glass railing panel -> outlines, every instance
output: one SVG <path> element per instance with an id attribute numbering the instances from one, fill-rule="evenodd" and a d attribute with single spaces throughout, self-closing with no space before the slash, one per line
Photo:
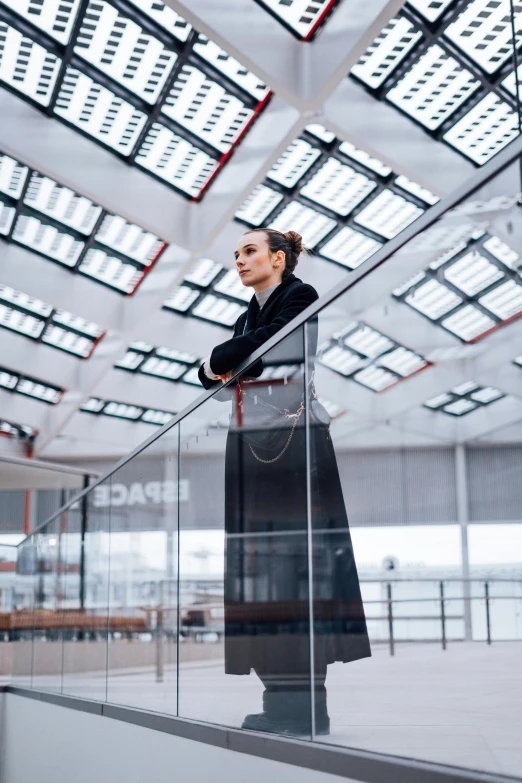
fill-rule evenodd
<path id="1" fill-rule="evenodd" d="M 522 732 L 520 709 L 507 707 L 510 687 L 519 680 L 520 638 L 516 636 L 521 561 L 516 507 L 502 496 L 511 491 L 505 475 L 520 475 L 521 450 L 510 450 L 500 472 L 494 449 L 474 460 L 474 486 L 489 487 L 486 524 L 471 524 L 472 514 L 484 510 L 470 501 L 466 460 L 473 444 L 501 438 L 516 439 L 522 410 L 513 365 L 520 326 L 520 263 L 522 220 L 519 203 L 520 182 L 518 160 L 398 251 L 319 312 L 317 325 L 308 323 L 308 377 L 313 378 L 319 413 L 314 417 L 311 401 L 309 430 L 313 555 L 314 654 L 317 661 L 325 661 L 330 734 L 325 710 L 316 703 L 317 738 L 322 741 L 474 769 L 516 774 L 517 750 L 512 727 Z M 360 584 L 366 623 L 365 629 L 359 594 Z"/>
<path id="2" fill-rule="evenodd" d="M 17 548 L 17 556 L 13 611 L 9 623 L 10 628 L 9 633 L 12 663 L 12 683 L 19 686 L 30 688 L 32 683 L 33 635 L 33 617 L 36 579 L 37 571 L 37 549 L 35 540 L 31 536 L 22 541 Z"/>
<path id="3" fill-rule="evenodd" d="M 16 604 L 16 590 L 15 586 L 16 580 L 17 547 L 0 543 L 0 672 L 0 682 L 9 682 L 13 673 L 13 645 L 11 644 L 13 633 L 13 615 Z"/>
<path id="4" fill-rule="evenodd" d="M 65 529 L 62 535 L 64 539 L 64 562 L 65 582 L 63 605 L 63 693 L 100 701 L 106 700 L 106 678 L 110 537 L 110 501 L 111 481 L 110 477 L 94 488 L 67 511 Z"/>
<path id="5" fill-rule="evenodd" d="M 109 639 L 108 652 L 107 697 L 109 702 L 175 715 L 177 711 L 177 650 L 178 628 L 177 596 L 178 524 L 178 499 L 183 503 L 188 500 L 184 483 L 180 494 L 178 478 L 178 426 L 166 431 L 161 437 L 135 456 L 112 475 L 111 484 L 110 583 Z"/>
<path id="6" fill-rule="evenodd" d="M 62 684 L 62 606 L 63 590 L 61 560 L 62 550 L 60 519 L 57 518 L 47 524 L 31 537 L 35 540 L 37 563 L 34 587 L 32 688 L 39 690 L 61 692 Z"/>
<path id="7" fill-rule="evenodd" d="M 239 384 L 231 385 L 196 409 L 180 423 L 180 477 L 193 477 L 194 490 L 189 503 L 180 503 L 180 625 L 179 716 L 250 729 L 290 735 L 311 736 L 309 601 L 307 514 L 307 482 L 305 436 L 305 390 L 303 329 L 299 329 L 245 371 Z"/>

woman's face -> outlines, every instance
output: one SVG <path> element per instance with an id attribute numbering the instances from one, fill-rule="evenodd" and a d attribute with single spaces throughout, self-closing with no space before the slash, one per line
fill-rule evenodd
<path id="1" fill-rule="evenodd" d="M 234 254 L 239 275 L 243 285 L 262 289 L 281 281 L 285 265 L 285 255 L 283 251 L 271 253 L 268 244 L 266 234 L 262 232 L 252 232 L 244 235 L 240 238 Z"/>

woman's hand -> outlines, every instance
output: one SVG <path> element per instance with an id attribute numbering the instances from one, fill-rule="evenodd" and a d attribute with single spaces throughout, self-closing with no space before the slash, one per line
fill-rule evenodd
<path id="1" fill-rule="evenodd" d="M 217 376 L 217 377 L 222 380 L 223 384 L 226 384 L 231 378 L 233 374 L 233 371 L 228 371 L 230 372 Z"/>

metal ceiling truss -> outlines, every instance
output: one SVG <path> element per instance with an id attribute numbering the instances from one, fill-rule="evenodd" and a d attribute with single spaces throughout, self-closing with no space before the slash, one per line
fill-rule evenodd
<path id="1" fill-rule="evenodd" d="M 354 269 L 371 255 L 382 245 L 419 216 L 431 205 L 438 201 L 438 197 L 405 177 L 394 173 L 391 168 L 349 143 L 339 141 L 334 134 L 318 126 L 308 126 L 268 174 L 261 187 L 269 189 L 269 211 L 257 220 L 247 219 L 248 202 L 236 213 L 235 220 L 249 227 L 276 227 L 285 232 L 295 225 L 278 225 L 287 208 L 296 202 L 326 219 L 322 233 L 316 242 L 307 240 L 305 225 L 301 228 L 306 244 L 323 258 L 345 268 Z M 300 142 L 307 145 L 308 163 L 303 164 L 289 186 L 277 178 L 278 172 L 294 146 Z M 377 230 L 379 216 L 386 213 L 386 202 L 392 201 L 397 196 L 397 208 L 392 208 L 395 214 L 403 206 L 408 212 L 395 228 Z M 341 188 L 334 183 L 337 175 L 348 177 L 353 183 L 353 198 L 334 209 L 320 202 L 321 192 L 331 203 L 349 191 L 347 183 Z M 355 239 L 359 246 L 356 252 L 342 252 L 340 247 L 335 249 L 337 236 L 341 246 L 350 248 L 350 241 Z M 370 217 L 368 207 L 375 202 L 372 212 L 378 213 Z M 350 238 L 343 236 L 343 229 L 350 229 Z M 324 181 L 315 184 L 321 177 L 325 170 Z M 259 185 L 250 198 L 255 199 Z M 332 169 L 331 175 L 325 169 L 325 165 Z"/>
<path id="2" fill-rule="evenodd" d="M 519 102 L 516 98 L 514 67 L 521 53 L 522 3 L 516 0 L 515 6 L 518 48 L 513 57 L 512 38 L 505 49 L 511 49 L 510 54 L 492 55 L 484 67 L 455 42 L 469 40 L 473 34 L 498 8 L 506 7 L 508 20 L 504 17 L 495 30 L 497 37 L 504 32 L 512 36 L 508 0 L 455 0 L 429 4 L 423 2 L 407 3 L 369 47 L 350 72 L 350 78 L 354 79 L 377 100 L 387 102 L 437 141 L 446 144 L 475 165 L 481 165 L 519 133 Z M 470 114 L 470 122 L 481 132 L 480 124 L 487 133 L 488 116 L 497 108 L 501 110 L 504 105 L 506 114 L 498 120 L 504 127 L 488 151 L 479 152 L 477 141 L 470 138 L 470 148 L 465 151 L 466 134 L 471 135 L 465 119 Z M 430 21 L 417 9 L 429 5 L 443 9 L 438 18 Z M 430 122 L 422 122 L 414 113 L 426 115 L 438 98 L 441 104 Z M 477 8 L 475 17 L 466 24 L 461 17 L 478 4 L 486 6 L 486 10 Z M 486 32 L 483 41 L 472 44 L 476 51 L 485 51 L 492 36 Z M 422 72 L 422 59 L 432 58 L 415 82 L 414 68 Z M 386 47 L 380 58 L 382 62 L 371 63 L 380 47 Z M 508 90 L 509 76 L 513 75 L 513 91 Z M 409 112 L 406 108 L 414 105 L 416 100 L 421 102 Z M 480 112 L 479 104 L 484 105 L 484 114 Z M 426 100 L 421 100 L 424 89 Z M 455 94 L 451 96 L 452 86 Z"/>
<path id="3" fill-rule="evenodd" d="M 83 228 L 71 224 L 74 213 L 81 205 L 89 200 L 6 155 L 0 153 L 0 176 L 4 167 L 16 165 L 18 187 L 15 193 L 9 186 L 10 177 L 6 176 L 5 188 L 0 180 L 0 207 L 10 210 L 10 219 L 5 232 L 0 228 L 0 238 L 29 250 L 75 273 L 81 274 L 124 295 L 132 295 L 159 258 L 167 246 L 162 240 L 91 202 L 87 207 L 90 216 Z M 134 256 L 118 251 L 118 244 L 124 244 L 125 234 L 131 234 L 130 249 L 135 248 Z M 62 220 L 55 219 L 51 213 L 56 210 L 61 197 L 68 201 Z M 38 190 L 46 187 L 49 192 L 38 199 Z M 146 245 L 146 249 L 138 260 L 140 244 Z M 116 231 L 111 230 L 110 223 L 117 224 Z"/>
<path id="4" fill-rule="evenodd" d="M 20 50 L 31 51 L 31 42 L 42 46 L 49 60 L 42 70 L 53 70 L 54 85 L 50 94 L 37 99 L 16 86 L 17 76 L 10 82 L 0 78 L 2 85 L 47 115 L 62 122 L 106 149 L 127 163 L 138 167 L 191 200 L 199 200 L 271 97 L 271 92 L 262 84 L 253 85 L 254 76 L 192 28 L 183 42 L 136 6 L 132 0 L 80 0 L 69 40 L 65 45 L 8 7 L 3 0 L 0 4 L 0 41 L 9 34 L 6 25 L 24 36 Z M 153 103 L 144 98 L 145 90 L 128 86 L 139 69 L 135 62 L 142 65 L 150 42 L 161 47 L 151 71 L 148 89 L 164 80 Z M 125 66 L 121 63 L 125 85 L 109 74 L 117 54 L 117 47 L 130 23 L 137 25 L 137 40 Z M 102 54 L 94 51 L 87 61 L 91 32 L 101 20 L 104 9 L 110 10 L 113 27 Z M 97 103 L 105 114 L 97 131 L 89 132 L 83 128 L 93 119 Z M 109 141 L 110 134 L 118 124 L 127 126 L 118 143 Z M 227 112 L 234 115 L 227 128 L 219 127 L 227 117 Z M 199 133 L 190 126 L 196 126 L 201 111 L 203 126 Z M 230 77 L 230 63 L 238 79 L 245 87 Z M 218 128 L 220 141 L 205 139 L 205 135 L 210 139 Z M 213 50 L 206 57 L 200 52 L 211 45 Z M 27 72 L 27 55 L 19 58 Z M 80 107 L 75 106 L 75 95 L 84 101 Z M 191 76 L 194 84 L 184 92 Z M 0 44 L 0 65 L 3 48 Z M 164 5 L 158 0 L 153 6 Z"/>

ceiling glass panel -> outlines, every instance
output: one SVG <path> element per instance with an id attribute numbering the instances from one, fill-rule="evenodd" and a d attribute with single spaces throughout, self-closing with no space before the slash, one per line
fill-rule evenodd
<path id="1" fill-rule="evenodd" d="M 15 208 L 7 205 L 0 199 L 0 235 L 8 235 L 11 229 L 15 216 L 16 212 Z"/>
<path id="2" fill-rule="evenodd" d="M 250 287 L 247 287 L 243 285 L 236 269 L 230 269 L 219 280 L 213 287 L 216 292 L 223 294 L 242 301 L 249 302 L 254 294 L 254 290 Z"/>
<path id="3" fill-rule="evenodd" d="M 360 163 L 382 177 L 386 177 L 392 173 L 392 169 L 381 161 L 363 150 L 358 148 L 350 142 L 346 141 L 340 143 L 338 151 L 347 156 Z"/>
<path id="4" fill-rule="evenodd" d="M 269 93 L 269 89 L 261 80 L 238 61 L 215 43 L 211 41 L 204 35 L 200 34 L 197 41 L 194 45 L 194 51 L 204 59 L 249 93 L 259 101 L 264 100 Z"/>
<path id="5" fill-rule="evenodd" d="M 218 161 L 191 143 L 159 123 L 154 122 L 135 159 L 138 164 L 193 197 L 198 197 L 208 184 L 211 177 L 217 169 Z"/>
<path id="6" fill-rule="evenodd" d="M 204 72 L 192 65 L 184 65 L 162 107 L 162 111 L 169 117 L 222 152 L 227 152 L 236 141 L 253 115 L 253 110 L 247 107 L 244 102 L 228 91 L 225 87 L 210 79 Z"/>
<path id="7" fill-rule="evenodd" d="M 344 227 L 321 247 L 319 251 L 321 255 L 327 258 L 351 269 L 355 269 L 375 252 L 378 248 L 382 246 L 382 243 L 359 232 L 349 227 Z"/>
<path id="8" fill-rule="evenodd" d="M 302 195 L 343 216 L 347 215 L 376 188 L 376 182 L 349 166 L 341 163 L 336 158 L 330 157 L 300 191 Z"/>
<path id="9" fill-rule="evenodd" d="M 430 22 L 436 21 L 454 0 L 408 0 L 407 4 L 411 6 Z"/>
<path id="10" fill-rule="evenodd" d="M 43 106 L 48 106 L 58 76 L 61 60 L 42 46 L 7 24 L 0 19 L 0 80 Z"/>
<path id="11" fill-rule="evenodd" d="M 130 2 L 165 29 L 181 41 L 186 42 L 192 30 L 192 26 L 171 8 L 160 0 L 128 0 Z"/>
<path id="12" fill-rule="evenodd" d="M 435 44 L 429 48 L 387 94 L 386 98 L 430 130 L 436 129 L 449 116 L 471 95 L 479 88 L 479 82 L 469 71 L 465 69 L 439 45 Z"/>
<path id="13" fill-rule="evenodd" d="M 406 56 L 422 37 L 422 33 L 405 17 L 397 17 L 391 19 L 367 49 L 356 64 L 352 68 L 351 73 L 368 85 L 374 88 L 379 87 Z"/>
<path id="14" fill-rule="evenodd" d="M 95 236 L 96 240 L 116 251 L 133 259 L 144 266 L 150 266 L 164 246 L 163 242 L 155 235 L 134 224 L 130 223 L 120 216 L 106 214 Z"/>
<path id="15" fill-rule="evenodd" d="M 192 311 L 193 315 L 203 319 L 211 321 L 217 324 L 229 327 L 233 326 L 241 314 L 246 311 L 246 307 L 224 298 L 215 296 L 212 294 L 207 294 L 196 305 Z"/>
<path id="16" fill-rule="evenodd" d="M 21 244 L 69 267 L 74 267 L 84 247 L 84 243 L 78 240 L 72 235 L 58 229 L 52 225 L 45 224 L 36 217 L 25 215 L 19 215 L 13 230 L 13 239 Z"/>
<path id="17" fill-rule="evenodd" d="M 27 396 L 48 404 L 57 404 L 63 396 L 65 390 L 61 388 L 36 379 L 26 375 L 21 375 L 3 367 L 0 367 L 0 386 L 10 391 Z"/>
<path id="18" fill-rule="evenodd" d="M 295 139 L 268 173 L 267 177 L 272 180 L 277 182 L 286 187 L 294 187 L 297 183 L 321 155 L 321 151 L 303 139 Z"/>
<path id="19" fill-rule="evenodd" d="M 147 33 L 136 23 L 122 14 L 112 5 L 104 0 L 92 0 L 89 4 L 76 40 L 74 51 L 85 60 L 98 68 L 115 81 L 150 103 L 155 103 L 178 57 L 176 52 L 166 49 L 159 39 Z"/>
<path id="20" fill-rule="evenodd" d="M 2 3 L 16 12 L 32 24 L 55 39 L 63 44 L 68 43 L 81 0 L 2 0 Z"/>
<path id="21" fill-rule="evenodd" d="M 23 189 L 29 170 L 27 167 L 7 155 L 0 154 L 0 192 L 6 194 L 12 198 L 17 199 L 21 196 Z"/>
<path id="22" fill-rule="evenodd" d="M 447 414 L 453 416 L 460 416 L 468 414 L 478 409 L 486 406 L 505 397 L 503 393 L 493 387 L 483 387 L 473 382 L 469 382 L 435 397 L 431 398 L 424 403 L 424 407 L 429 409 Z"/>
<path id="23" fill-rule="evenodd" d="M 185 285 L 182 285 L 177 287 L 173 293 L 165 301 L 163 307 L 183 313 L 187 312 L 193 304 L 200 296 L 199 292 L 190 287 Z"/>
<path id="24" fill-rule="evenodd" d="M 221 264 L 210 259 L 204 258 L 198 260 L 184 277 L 185 281 L 190 282 L 202 287 L 206 287 L 211 284 L 218 274 L 222 271 L 223 267 Z"/>
<path id="25" fill-rule="evenodd" d="M 79 269 L 81 273 L 124 293 L 131 294 L 135 291 L 142 278 L 143 273 L 134 266 L 110 254 L 99 248 L 89 248 L 82 260 Z"/>
<path id="26" fill-rule="evenodd" d="M 58 97 L 55 110 L 56 114 L 76 126 L 89 135 L 113 148 L 124 155 L 129 155 L 146 120 L 146 115 L 105 87 L 77 69 L 68 66 Z"/>
<path id="27" fill-rule="evenodd" d="M 323 239 L 337 226 L 336 221 L 294 200 L 288 203 L 284 208 L 269 225 L 269 227 L 284 232 L 293 230 L 302 235 L 305 247 L 312 249 Z"/>
<path id="28" fill-rule="evenodd" d="M 368 229 L 374 231 L 387 239 L 391 239 L 421 215 L 424 210 L 401 196 L 388 189 L 384 189 L 354 218 L 355 222 Z"/>
<path id="29" fill-rule="evenodd" d="M 489 93 L 474 107 L 451 128 L 444 135 L 444 139 L 450 144 L 462 152 L 478 164 L 483 164 L 518 135 L 518 120 L 516 114 L 507 103 L 503 101 L 493 93 Z"/>
<path id="30" fill-rule="evenodd" d="M 309 40 L 331 11 L 336 3 L 331 0 L 256 0 L 259 4 L 268 10 L 303 40 Z"/>
<path id="31" fill-rule="evenodd" d="M 95 204 L 88 198 L 80 196 L 68 188 L 60 185 L 48 177 L 43 176 L 37 172 L 33 171 L 24 199 L 25 204 L 42 213 L 86 235 L 91 233 L 102 211 L 101 207 Z"/>
<path id="32" fill-rule="evenodd" d="M 249 224 L 256 227 L 264 223 L 278 205 L 284 199 L 281 194 L 264 185 L 258 185 L 247 198 L 239 210 L 235 213 L 236 218 Z"/>

